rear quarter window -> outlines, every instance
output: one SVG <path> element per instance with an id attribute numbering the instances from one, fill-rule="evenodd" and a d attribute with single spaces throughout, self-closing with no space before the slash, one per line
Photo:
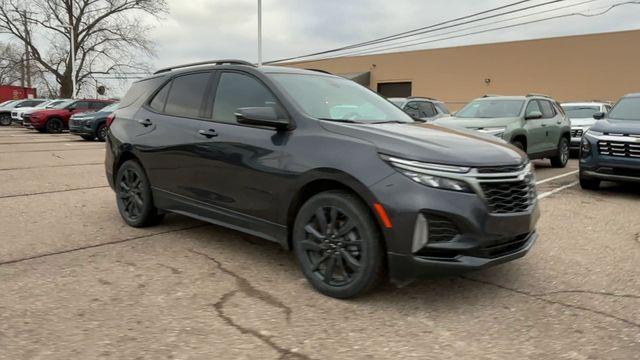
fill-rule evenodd
<path id="1" fill-rule="evenodd" d="M 165 77 L 161 76 L 142 80 L 133 83 L 125 95 L 120 103 L 119 109 L 125 108 L 137 103 L 143 103 L 151 93 L 156 90 L 159 85 L 163 82 L 164 78 Z"/>

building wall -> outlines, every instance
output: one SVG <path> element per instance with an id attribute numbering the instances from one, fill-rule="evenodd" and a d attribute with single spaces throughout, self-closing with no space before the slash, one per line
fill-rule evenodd
<path id="1" fill-rule="evenodd" d="M 321 69 L 337 74 L 371 71 L 371 88 L 376 90 L 378 82 L 412 81 L 412 95 L 433 97 L 446 102 L 451 108 L 456 109 L 473 99 L 486 94 L 520 95 L 533 92 L 547 94 L 560 101 L 583 100 L 615 100 L 627 93 L 640 91 L 640 31 L 630 31 L 468 46 L 355 57 L 347 57 L 289 64 L 296 67 Z"/>

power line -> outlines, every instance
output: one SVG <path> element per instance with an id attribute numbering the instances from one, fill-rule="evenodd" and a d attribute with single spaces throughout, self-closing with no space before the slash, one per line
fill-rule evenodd
<path id="1" fill-rule="evenodd" d="M 367 41 L 336 48 L 309 54 L 293 57 L 274 60 L 265 63 L 273 63 L 298 59 L 300 58 L 318 55 L 323 55 L 329 53 L 373 44 L 392 39 L 399 36 L 405 36 L 411 33 L 444 25 L 454 22 L 471 18 L 477 16 L 519 5 L 523 3 L 529 2 L 532 0 L 522 0 L 517 2 L 486 10 L 476 13 L 449 20 L 423 27 L 390 35 Z"/>
<path id="2" fill-rule="evenodd" d="M 597 14 L 571 13 L 559 15 L 547 18 L 534 20 L 510 25 L 499 27 L 453 36 L 446 37 L 428 41 L 423 41 L 415 43 L 403 45 L 391 46 L 381 50 L 374 50 L 368 49 L 353 53 L 350 55 L 363 55 L 370 54 L 373 52 L 377 52 L 390 50 L 409 47 L 426 44 L 469 36 L 485 33 L 498 30 L 502 30 L 546 21 L 575 16 L 591 17 L 603 15 L 607 13 L 616 7 L 631 4 L 640 5 L 640 1 L 628 1 L 621 3 L 615 4 L 608 7 L 603 7 L 587 10 L 590 11 L 605 9 L 605 10 Z M 324 58 L 312 59 L 308 61 L 318 61 L 336 57 L 322 57 Z"/>
<path id="3" fill-rule="evenodd" d="M 503 12 L 455 24 L 450 24 L 452 23 L 504 9 L 522 4 L 531 0 L 527 0 L 517 2 L 465 16 L 412 30 L 399 33 L 368 41 L 319 52 L 292 57 L 269 61 L 267 64 L 293 60 L 347 50 L 396 40 L 455 27 L 485 20 L 528 10 L 556 3 L 567 1 L 568 0 L 551 0 L 543 3 Z"/>
<path id="4" fill-rule="evenodd" d="M 384 49 L 391 46 L 409 43 L 416 41 L 437 38 L 446 35 L 457 33 L 468 30 L 470 30 L 515 20 L 552 12 L 564 9 L 583 5 L 597 1 L 602 1 L 600 0 L 587 0 L 575 4 L 571 4 L 537 12 L 527 14 L 496 21 L 495 22 L 471 26 L 450 31 L 433 35 L 394 43 L 395 44 L 387 44 L 350 52 L 340 54 L 339 57 L 359 54 L 378 49 Z M 309 61 L 321 60 L 330 58 L 332 57 L 321 57 L 323 58 L 311 59 Z"/>

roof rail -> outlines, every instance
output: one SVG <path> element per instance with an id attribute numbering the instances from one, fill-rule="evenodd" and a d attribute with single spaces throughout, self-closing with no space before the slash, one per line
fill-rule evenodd
<path id="1" fill-rule="evenodd" d="M 530 93 L 525 96 L 527 97 L 531 97 L 535 96 L 542 97 L 550 98 L 552 97 L 544 94 L 536 93 Z"/>
<path id="2" fill-rule="evenodd" d="M 211 60 L 205 61 L 186 64 L 169 67 L 160 69 L 153 73 L 154 75 L 157 74 L 171 71 L 177 69 L 190 67 L 204 65 L 212 64 L 217 65 L 227 64 L 240 65 L 244 65 L 254 67 L 256 67 L 255 64 L 242 60 L 230 59 L 222 59 L 220 60 Z"/>
<path id="3" fill-rule="evenodd" d="M 483 98 L 492 97 L 498 97 L 503 95 L 493 94 L 486 94 L 482 96 Z"/>
<path id="4" fill-rule="evenodd" d="M 306 68 L 308 69 L 304 69 L 306 70 L 318 72 L 327 74 L 334 75 L 328 71 L 319 69 L 311 68 Z"/>

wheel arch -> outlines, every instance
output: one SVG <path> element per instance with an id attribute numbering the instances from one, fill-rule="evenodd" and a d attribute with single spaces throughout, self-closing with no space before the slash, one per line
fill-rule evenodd
<path id="1" fill-rule="evenodd" d="M 525 152 L 527 151 L 528 147 L 528 142 L 527 137 L 525 133 L 517 133 L 513 135 L 512 136 L 510 142 L 511 143 L 513 143 L 515 141 L 522 143 Z"/>
<path id="2" fill-rule="evenodd" d="M 377 201 L 375 197 L 365 185 L 350 175 L 341 171 L 332 169 L 317 169 L 306 174 L 297 189 L 293 194 L 287 204 L 286 220 L 287 230 L 287 249 L 292 250 L 292 239 L 293 227 L 297 213 L 301 206 L 313 196 L 322 192 L 333 190 L 341 190 L 346 191 L 358 197 L 363 203 L 369 211 L 370 217 L 371 215 L 377 228 L 383 239 L 383 245 L 386 252 L 386 247 L 385 234 L 383 230 L 384 226 L 379 218 L 374 211 L 373 206 Z"/>

